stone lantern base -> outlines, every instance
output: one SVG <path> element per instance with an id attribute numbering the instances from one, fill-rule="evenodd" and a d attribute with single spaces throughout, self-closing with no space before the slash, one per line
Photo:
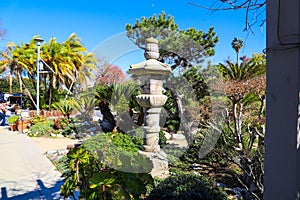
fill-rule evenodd
<path id="1" fill-rule="evenodd" d="M 167 155 L 164 151 L 160 149 L 158 152 L 151 152 L 139 151 L 140 154 L 145 156 L 150 159 L 153 165 L 153 167 L 150 173 L 152 177 L 164 178 L 169 176 L 169 172 L 168 165 Z"/>

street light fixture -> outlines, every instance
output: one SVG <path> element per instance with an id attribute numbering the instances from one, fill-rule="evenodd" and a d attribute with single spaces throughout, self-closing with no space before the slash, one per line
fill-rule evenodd
<path id="1" fill-rule="evenodd" d="M 36 114 L 39 115 L 39 80 L 40 64 L 40 50 L 41 44 L 44 40 L 42 38 L 38 37 L 33 39 L 36 43 L 37 47 L 37 59 L 36 63 L 37 71 L 37 87 L 36 102 Z"/>

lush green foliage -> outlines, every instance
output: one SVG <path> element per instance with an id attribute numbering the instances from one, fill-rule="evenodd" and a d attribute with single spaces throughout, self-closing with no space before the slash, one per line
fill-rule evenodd
<path id="1" fill-rule="evenodd" d="M 28 134 L 30 136 L 38 137 L 41 136 L 50 136 L 55 132 L 54 129 L 54 124 L 53 120 L 45 120 L 47 121 L 42 121 L 37 123 L 30 127 Z"/>
<path id="2" fill-rule="evenodd" d="M 94 94 L 90 93 L 83 93 L 83 94 L 79 96 L 80 97 L 74 99 L 74 102 L 73 100 L 75 110 L 79 113 L 76 117 L 82 121 L 88 121 L 88 122 L 92 121 L 92 118 L 96 102 L 96 99 Z"/>
<path id="3" fill-rule="evenodd" d="M 203 97 L 209 95 L 207 82 L 204 79 L 202 73 L 202 68 L 200 67 L 190 66 L 184 70 L 183 77 L 185 77 L 187 81 L 191 84 L 193 91 L 195 95 L 198 100 L 202 99 Z"/>
<path id="4" fill-rule="evenodd" d="M 62 100 L 59 102 L 57 102 L 53 104 L 52 105 L 53 108 L 61 111 L 63 115 L 69 119 L 72 112 L 73 112 L 74 108 L 74 101 L 72 100 Z"/>
<path id="5" fill-rule="evenodd" d="M 192 172 L 187 172 L 183 173 L 179 173 L 171 175 L 171 176 L 159 183 L 157 187 L 153 189 L 147 199 L 151 200 L 166 199 L 180 199 L 184 200 L 188 199 L 211 200 L 223 200 L 227 199 L 226 194 L 219 188 L 213 185 L 209 180 L 204 177 L 200 175 L 195 174 Z"/>
<path id="6" fill-rule="evenodd" d="M 77 133 L 77 128 L 74 122 L 74 120 L 73 118 L 67 119 L 69 118 L 58 118 L 53 120 L 54 124 L 54 129 L 61 133 L 62 135 L 67 136 L 72 133 Z"/>
<path id="7" fill-rule="evenodd" d="M 19 116 L 18 115 L 15 115 L 11 116 L 11 117 L 7 119 L 7 122 L 10 124 L 15 124 L 19 118 Z"/>
<path id="8" fill-rule="evenodd" d="M 128 132 L 138 127 L 136 124 L 140 125 L 143 123 L 143 119 L 144 113 L 142 107 L 137 103 L 136 96 L 140 94 L 140 90 L 136 83 L 132 81 L 128 81 L 121 84 L 99 85 L 96 86 L 95 91 L 96 105 L 98 105 L 103 116 L 103 121 L 108 122 L 111 128 L 107 130 L 110 131 L 117 125 L 118 129 L 124 132 Z M 134 120 L 130 117 L 132 117 L 133 113 L 136 113 L 138 119 Z M 113 112 L 118 116 L 113 116 Z M 106 130 L 103 131 L 108 132 Z"/>
<path id="9" fill-rule="evenodd" d="M 84 145 L 86 149 L 87 149 L 91 152 L 101 152 L 101 156 L 104 158 L 110 158 L 108 159 L 104 159 L 102 162 L 106 165 L 111 167 L 123 171 L 136 172 L 150 172 L 152 165 L 145 158 L 138 153 L 138 151 L 141 147 L 142 141 L 143 139 L 139 137 L 131 136 L 127 134 L 117 133 L 100 133 L 89 140 L 85 141 Z M 105 151 L 102 150 L 105 149 Z"/>
<path id="10" fill-rule="evenodd" d="M 142 48 L 145 44 L 145 39 L 152 37 L 159 39 L 160 50 L 160 54 L 163 60 L 172 63 L 172 68 L 174 69 L 179 66 L 185 67 L 192 63 L 197 64 L 203 62 L 203 57 L 210 56 L 214 55 L 214 45 L 218 42 L 218 38 L 212 26 L 207 32 L 199 31 L 194 28 L 189 28 L 186 30 L 180 30 L 175 22 L 174 17 L 170 16 L 167 16 L 165 12 L 160 13 L 162 14 L 157 15 L 155 14 L 149 18 L 143 17 L 137 20 L 134 25 L 128 24 L 126 26 L 127 35 L 137 46 Z"/>
<path id="11" fill-rule="evenodd" d="M 164 93 L 168 98 L 167 101 L 163 107 L 164 107 L 166 113 L 163 113 L 167 116 L 165 125 L 161 125 L 164 126 L 169 129 L 167 130 L 170 132 L 176 133 L 179 129 L 180 123 L 179 112 L 177 103 L 174 98 L 174 96 L 171 90 L 167 89 L 166 89 Z"/>
<path id="12" fill-rule="evenodd" d="M 165 136 L 164 132 L 161 130 L 160 129 L 159 136 L 159 144 L 161 148 L 164 148 L 166 146 L 167 138 Z"/>
<path id="13" fill-rule="evenodd" d="M 40 81 L 41 105 L 45 108 L 49 108 L 55 98 L 55 94 L 54 90 L 59 90 L 63 91 L 66 87 L 70 92 L 74 91 L 76 87 L 80 89 L 86 87 L 88 78 L 93 76 L 92 71 L 95 67 L 96 60 L 93 54 L 88 52 L 81 42 L 79 37 L 73 32 L 66 41 L 59 43 L 55 38 L 51 38 L 48 42 L 43 43 L 41 46 L 41 58 L 43 63 L 44 69 L 50 71 L 50 73 L 44 74 L 40 74 Z M 7 43 L 7 53 L 0 53 L 3 58 L 0 62 L 0 66 L 9 69 L 11 76 L 15 76 L 18 78 L 20 85 L 19 85 L 21 92 L 24 87 L 32 103 L 35 107 L 35 100 L 32 92 L 29 88 L 34 88 L 36 91 L 36 80 L 35 78 L 37 74 L 36 66 L 37 52 L 36 54 L 37 47 L 34 40 L 39 36 L 35 36 L 28 43 L 18 44 L 11 42 Z M 30 80 L 30 82 L 24 82 L 24 73 Z"/>
<path id="14" fill-rule="evenodd" d="M 243 198 L 248 199 L 262 199 L 263 189 L 264 142 L 265 126 L 265 88 L 266 84 L 265 77 L 265 59 L 264 55 L 254 54 L 252 58 L 247 58 L 243 57 L 243 63 L 232 63 L 228 61 L 227 64 L 220 64 L 218 67 L 220 74 L 220 79 L 210 79 L 211 89 L 215 90 L 215 97 L 206 98 L 206 101 L 201 101 L 203 113 L 208 113 L 203 121 L 199 134 L 186 152 L 180 159 L 190 167 L 195 163 L 201 164 L 202 169 L 198 171 L 216 179 L 220 182 L 224 183 L 229 187 L 242 187 L 245 191 Z M 204 138 L 219 138 L 217 143 L 207 156 L 201 159 L 199 158 L 200 150 L 205 142 Z M 214 115 L 211 114 L 212 110 L 212 106 L 214 106 Z"/>
<path id="15" fill-rule="evenodd" d="M 66 197 L 71 195 L 77 187 L 80 191 L 81 198 L 92 199 L 123 199 L 136 199 L 141 198 L 146 194 L 148 186 L 153 184 L 153 180 L 150 175 L 146 172 L 152 169 L 151 162 L 145 157 L 138 154 L 139 145 L 133 142 L 133 138 L 129 135 L 118 133 L 106 133 L 108 134 L 99 133 L 99 134 L 85 141 L 83 147 L 72 149 L 68 154 L 66 159 L 62 160 L 65 167 L 60 167 L 66 171 L 64 171 L 65 183 L 61 189 L 62 195 Z"/>
<path id="16" fill-rule="evenodd" d="M 36 123 L 46 121 L 46 117 L 41 115 L 37 115 L 33 117 L 30 119 L 32 125 L 35 125 Z"/>

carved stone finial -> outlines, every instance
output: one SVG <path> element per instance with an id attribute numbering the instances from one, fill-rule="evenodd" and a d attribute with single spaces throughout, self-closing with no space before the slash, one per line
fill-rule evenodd
<path id="1" fill-rule="evenodd" d="M 155 59 L 155 60 L 159 58 L 159 51 L 158 44 L 158 40 L 152 37 L 147 39 L 146 40 L 146 45 L 144 55 L 146 59 Z"/>

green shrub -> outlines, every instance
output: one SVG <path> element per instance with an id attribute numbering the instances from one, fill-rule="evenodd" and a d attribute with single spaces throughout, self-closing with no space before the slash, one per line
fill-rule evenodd
<path id="1" fill-rule="evenodd" d="M 125 134 L 117 132 L 116 134 L 108 133 L 99 133 L 95 136 L 84 141 L 84 147 L 87 149 L 92 152 L 99 150 L 108 149 L 106 148 L 114 147 L 120 150 L 131 152 L 138 152 L 139 148 L 139 144 L 134 143 L 134 137 L 127 134 Z"/>
<path id="2" fill-rule="evenodd" d="M 160 129 L 159 136 L 159 144 L 161 148 L 164 148 L 166 146 L 167 138 L 165 136 L 164 132 L 161 130 Z"/>
<path id="3" fill-rule="evenodd" d="M 7 122 L 10 124 L 15 124 L 19 118 L 19 116 L 18 115 L 15 115 L 11 116 L 11 117 L 7 119 Z"/>
<path id="4" fill-rule="evenodd" d="M 144 142 L 144 129 L 141 127 L 138 128 L 130 131 L 128 133 L 131 135 L 134 142 L 134 143 L 138 145 L 141 150 Z M 164 132 L 161 130 L 160 129 L 159 136 L 159 144 L 161 148 L 164 148 L 166 146 L 167 138 L 165 136 Z"/>
<path id="5" fill-rule="evenodd" d="M 52 132 L 53 134 L 54 132 L 54 122 L 51 120 L 47 120 L 45 121 L 39 122 L 34 125 L 30 127 L 28 135 L 31 136 L 39 137 L 40 136 L 50 136 Z"/>
<path id="6" fill-rule="evenodd" d="M 153 166 L 151 162 L 146 157 L 141 155 L 138 153 L 140 145 L 141 144 L 133 142 L 138 138 L 127 134 L 119 133 L 114 134 L 110 133 L 100 133 L 95 136 L 91 138 L 84 141 L 84 147 L 89 151 L 94 154 L 96 153 L 105 165 L 115 169 L 123 171 L 136 173 L 143 172 L 150 172 Z"/>
<path id="7" fill-rule="evenodd" d="M 76 126 L 73 119 L 71 117 L 70 119 L 64 118 L 60 118 L 52 120 L 54 121 L 54 129 L 59 131 L 62 135 L 66 136 L 70 134 L 71 133 L 77 132 Z"/>
<path id="8" fill-rule="evenodd" d="M 68 124 L 67 124 L 63 130 L 62 130 L 61 134 L 65 136 L 67 136 L 71 133 L 77 133 L 76 125 L 72 122 Z"/>
<path id="9" fill-rule="evenodd" d="M 37 124 L 35 123 L 46 121 L 46 117 L 41 115 L 38 115 L 34 116 L 34 117 L 30 119 L 32 125 Z"/>
<path id="10" fill-rule="evenodd" d="M 100 133 L 95 136 L 85 140 L 81 147 L 70 150 L 66 158 L 65 156 L 59 165 L 63 172 L 63 176 L 65 177 L 64 184 L 61 188 L 61 194 L 65 197 L 71 196 L 77 187 L 80 191 L 80 198 L 93 200 L 94 199 L 139 199 L 144 197 L 147 192 L 147 188 L 150 188 L 153 183 L 153 179 L 149 173 L 145 173 L 146 170 L 150 171 L 152 168 L 152 164 L 146 157 L 141 155 L 138 153 L 139 145 L 133 142 L 134 137 L 120 133 L 106 133 L 108 134 Z"/>
<path id="11" fill-rule="evenodd" d="M 214 186 L 209 180 L 199 175 L 191 173 L 180 173 L 178 174 L 172 175 L 166 179 L 161 182 L 157 187 L 152 190 L 147 200 L 170 199 L 178 199 L 178 200 L 182 199 L 187 200 L 187 199 L 210 200 L 227 200 L 226 193 L 219 188 Z"/>
<path id="12" fill-rule="evenodd" d="M 56 130 L 61 129 L 65 129 L 66 126 L 70 123 L 71 123 L 71 119 L 63 118 L 60 118 L 52 120 L 54 121 L 54 127 Z"/>

